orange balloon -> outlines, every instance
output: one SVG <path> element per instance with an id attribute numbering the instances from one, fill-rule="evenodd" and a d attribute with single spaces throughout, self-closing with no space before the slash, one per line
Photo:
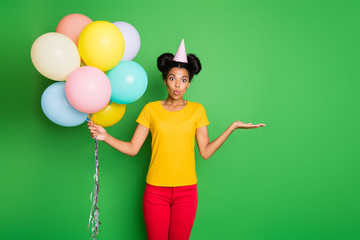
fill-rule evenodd
<path id="1" fill-rule="evenodd" d="M 70 14 L 61 19 L 57 26 L 56 32 L 61 33 L 65 35 L 71 39 L 77 45 L 78 45 L 78 41 L 81 31 L 89 24 L 93 21 L 85 15 L 74 13 L 75 14 Z"/>
<path id="2" fill-rule="evenodd" d="M 98 125 L 105 127 L 113 126 L 114 125 L 121 120 L 124 114 L 126 109 L 126 105 L 124 104 L 109 103 L 105 108 L 100 111 L 93 114 L 92 114 L 91 118 L 92 122 Z"/>

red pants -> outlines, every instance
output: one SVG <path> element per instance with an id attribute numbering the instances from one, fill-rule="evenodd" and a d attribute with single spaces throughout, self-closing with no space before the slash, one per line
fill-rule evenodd
<path id="1" fill-rule="evenodd" d="M 173 187 L 162 187 L 146 184 L 143 201 L 143 210 L 147 234 L 148 240 L 189 240 L 191 231 L 194 222 L 197 208 L 198 201 L 197 184 L 187 186 Z"/>

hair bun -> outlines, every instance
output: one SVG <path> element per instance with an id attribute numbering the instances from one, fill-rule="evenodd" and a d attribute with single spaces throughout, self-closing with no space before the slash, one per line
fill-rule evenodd
<path id="1" fill-rule="evenodd" d="M 168 69 L 171 64 L 172 59 L 173 61 L 174 55 L 170 53 L 165 53 L 161 55 L 160 55 L 157 60 L 157 65 L 158 69 L 162 72 L 168 70 Z"/>
<path id="2" fill-rule="evenodd" d="M 198 74 L 201 70 L 202 69 L 200 61 L 194 54 L 188 54 L 187 57 L 189 67 L 192 69 L 193 74 Z"/>
<path id="3" fill-rule="evenodd" d="M 202 68 L 201 65 L 200 60 L 193 54 L 189 54 L 187 55 L 187 59 L 188 63 L 173 61 L 174 57 L 174 55 L 170 53 L 165 53 L 161 55 L 160 55 L 157 60 L 157 66 L 160 71 L 162 75 L 163 80 L 165 80 L 170 69 L 174 67 L 183 68 L 184 68 L 188 71 L 189 77 L 189 81 L 191 81 L 194 75 L 194 74 L 198 74 Z"/>

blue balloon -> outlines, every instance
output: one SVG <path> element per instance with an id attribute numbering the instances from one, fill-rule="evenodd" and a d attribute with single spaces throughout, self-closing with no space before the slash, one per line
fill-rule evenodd
<path id="1" fill-rule="evenodd" d="M 79 125 L 86 121 L 88 115 L 87 113 L 83 113 L 75 109 L 69 102 L 66 97 L 65 90 L 65 82 L 56 82 L 46 88 L 42 95 L 41 100 L 41 106 L 44 113 L 48 119 L 57 124 L 61 126 L 67 127 L 71 127 Z"/>
<path id="2" fill-rule="evenodd" d="M 110 81 L 112 91 L 110 101 L 120 104 L 126 104 L 131 103 L 139 99 L 144 93 L 147 87 L 148 83 L 148 78 L 146 73 L 142 66 L 137 63 L 133 61 L 122 61 L 116 66 L 107 72 L 107 75 Z"/>

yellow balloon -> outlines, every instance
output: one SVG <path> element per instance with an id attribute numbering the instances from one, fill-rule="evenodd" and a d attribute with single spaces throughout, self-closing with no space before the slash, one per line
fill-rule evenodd
<path id="1" fill-rule="evenodd" d="M 96 113 L 92 114 L 91 118 L 92 122 L 98 125 L 100 125 L 104 127 L 107 127 L 115 125 L 116 123 L 120 121 L 124 114 L 126 109 L 126 105 L 124 104 L 109 103 L 105 108 L 100 111 Z"/>
<path id="2" fill-rule="evenodd" d="M 98 68 L 103 71 L 109 70 L 115 67 L 120 61 L 123 56 L 125 48 L 125 43 L 124 38 L 121 32 L 118 27 L 111 23 L 106 21 L 94 21 L 85 27 L 80 34 L 78 42 L 78 46 L 80 55 L 85 64 L 89 66 L 93 66 Z"/>

